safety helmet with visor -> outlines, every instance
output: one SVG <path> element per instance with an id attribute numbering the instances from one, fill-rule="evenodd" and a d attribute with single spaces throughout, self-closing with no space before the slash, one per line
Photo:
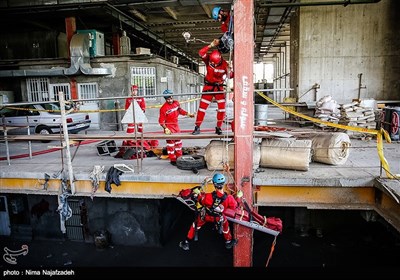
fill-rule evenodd
<path id="1" fill-rule="evenodd" d="M 217 173 L 213 176 L 212 181 L 214 185 L 214 187 L 219 188 L 217 189 L 222 189 L 226 181 L 226 179 L 224 175 L 220 173 Z"/>
<path id="2" fill-rule="evenodd" d="M 210 55 L 209 60 L 210 66 L 215 67 L 220 65 L 222 61 L 222 57 L 220 52 L 217 50 L 213 50 Z"/>
<path id="3" fill-rule="evenodd" d="M 173 97 L 171 95 L 173 94 L 172 90 L 166 89 L 165 91 L 164 89 L 163 95 L 166 100 Z"/>

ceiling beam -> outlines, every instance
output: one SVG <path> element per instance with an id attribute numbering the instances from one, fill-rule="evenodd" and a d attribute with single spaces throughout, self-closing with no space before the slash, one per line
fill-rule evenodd
<path id="1" fill-rule="evenodd" d="M 178 20 L 177 14 L 176 11 L 175 11 L 170 7 L 165 7 L 163 8 L 174 20 Z"/>
<path id="2" fill-rule="evenodd" d="M 208 18 L 211 18 L 211 10 L 208 5 L 204 4 L 201 4 L 201 6 L 205 13 L 207 14 Z"/>
<path id="3" fill-rule="evenodd" d="M 131 13 L 137 18 L 143 21 L 143 22 L 147 22 L 147 17 L 139 11 L 136 9 L 130 9 L 129 12 Z"/>

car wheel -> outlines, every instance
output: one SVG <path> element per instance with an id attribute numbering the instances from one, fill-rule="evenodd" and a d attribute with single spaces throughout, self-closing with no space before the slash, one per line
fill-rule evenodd
<path id="1" fill-rule="evenodd" d="M 38 127 L 36 131 L 37 134 L 46 135 L 47 135 L 51 134 L 51 132 L 50 128 L 46 127 Z M 48 143 L 51 141 L 49 140 L 41 140 L 42 143 Z"/>
<path id="2" fill-rule="evenodd" d="M 191 170 L 205 168 L 206 166 L 205 160 L 204 156 L 200 155 L 184 155 L 180 157 L 178 157 L 176 162 L 177 164 L 177 168 L 184 170 Z"/>

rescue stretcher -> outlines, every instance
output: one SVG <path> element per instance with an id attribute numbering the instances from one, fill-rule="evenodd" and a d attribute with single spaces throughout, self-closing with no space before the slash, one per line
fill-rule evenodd
<path id="1" fill-rule="evenodd" d="M 236 209 L 224 209 L 223 213 L 229 221 L 263 232 L 275 236 L 279 235 L 282 231 L 282 222 L 280 218 L 274 217 L 266 217 L 259 214 L 255 211 L 250 209 L 242 199 L 241 202 Z M 176 197 L 180 201 L 194 211 L 198 211 L 198 205 L 196 197 L 198 197 L 194 194 L 193 190 L 197 188 L 202 189 L 202 186 L 198 186 L 188 189 L 182 189 Z"/>

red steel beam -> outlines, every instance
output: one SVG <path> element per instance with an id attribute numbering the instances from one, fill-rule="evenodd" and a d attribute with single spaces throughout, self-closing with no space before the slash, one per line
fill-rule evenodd
<path id="1" fill-rule="evenodd" d="M 234 2 L 234 89 L 234 109 L 235 131 L 234 139 L 235 145 L 234 154 L 235 162 L 235 174 L 234 176 L 237 187 L 241 189 L 244 193 L 243 197 L 252 209 L 253 207 L 252 173 L 253 155 L 254 99 L 253 94 L 254 90 L 253 85 L 253 62 L 254 58 L 253 45 L 253 25 L 254 5 L 253 0 L 238 0 Z M 234 229 L 235 235 L 239 242 L 234 248 L 233 257 L 233 265 L 236 267 L 248 267 L 252 266 L 253 245 L 253 230 L 244 226 L 235 224 Z"/>
<path id="2" fill-rule="evenodd" d="M 72 37 L 76 32 L 76 21 L 75 17 L 68 17 L 66 18 L 65 19 L 65 25 L 67 40 L 67 46 L 68 56 L 70 56 L 70 42 L 72 38 Z"/>

